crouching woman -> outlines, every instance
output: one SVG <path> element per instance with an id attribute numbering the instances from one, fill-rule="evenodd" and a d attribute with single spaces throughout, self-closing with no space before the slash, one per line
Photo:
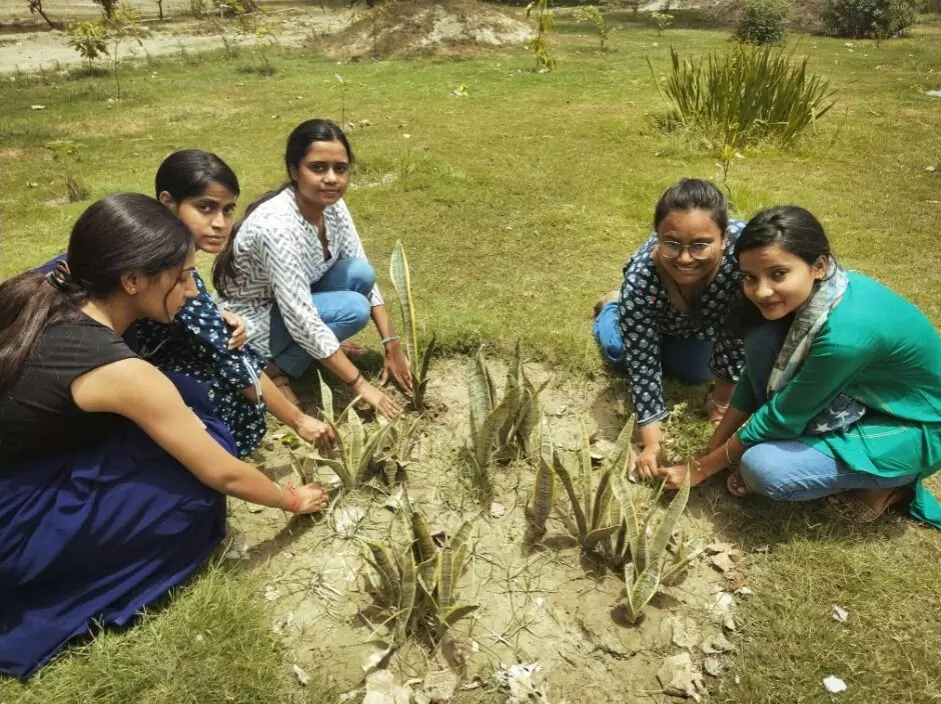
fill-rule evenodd
<path id="1" fill-rule="evenodd" d="M 833 257 L 823 227 L 811 213 L 796 206 L 780 206 L 760 212 L 745 227 L 734 249 L 743 275 L 744 294 L 751 306 L 745 317 L 745 370 L 735 390 L 730 409 L 712 438 L 710 454 L 689 463 L 693 485 L 728 466 L 733 470 L 726 485 L 735 496 L 756 492 L 778 500 L 801 501 L 828 496 L 841 517 L 856 522 L 872 521 L 894 504 L 909 503 L 911 515 L 941 529 L 941 506 L 922 484 L 924 479 L 941 469 L 941 338 L 928 318 L 913 304 L 867 276 L 841 269 Z M 686 464 L 664 469 L 670 487 L 679 486 L 688 470 Z"/>
<path id="2" fill-rule="evenodd" d="M 226 495 L 299 513 L 318 511 L 327 501 L 321 486 L 281 487 L 235 457 L 233 436 L 213 414 L 210 401 L 199 383 L 180 375 L 169 378 L 131 351 L 120 336 L 135 319 L 147 318 L 168 324 L 189 298 L 195 296 L 193 234 L 157 200 L 137 194 L 114 194 L 94 204 L 81 215 L 71 233 L 67 258 L 47 274 L 25 273 L 0 284 L 0 673 L 27 678 L 71 639 L 90 633 L 94 623 L 122 626 L 193 573 L 224 537 Z"/>

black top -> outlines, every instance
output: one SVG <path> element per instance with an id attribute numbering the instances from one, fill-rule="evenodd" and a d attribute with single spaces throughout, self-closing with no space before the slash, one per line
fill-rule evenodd
<path id="1" fill-rule="evenodd" d="M 92 447 L 104 440 L 122 419 L 119 415 L 106 413 L 87 413 L 76 406 L 71 393 L 71 383 L 82 374 L 107 364 L 137 356 L 115 331 L 82 314 L 79 319 L 50 326 L 42 333 L 19 378 L 10 391 L 0 401 L 0 473 L 14 469 L 23 461 Z"/>

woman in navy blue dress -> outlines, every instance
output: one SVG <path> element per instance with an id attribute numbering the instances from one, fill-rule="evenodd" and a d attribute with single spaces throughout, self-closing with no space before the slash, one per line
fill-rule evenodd
<path id="1" fill-rule="evenodd" d="M 27 678 L 73 638 L 89 634 L 95 624 L 122 626 L 197 570 L 224 536 L 225 495 L 298 513 L 318 511 L 328 503 L 322 486 L 280 486 L 250 465 L 235 458 L 232 434 L 215 415 L 203 387 L 184 375 L 169 377 L 136 355 L 120 336 L 136 319 L 146 318 L 166 324 L 195 296 L 193 236 L 186 226 L 159 202 L 141 194 L 114 194 L 90 206 L 73 227 L 66 259 L 45 275 L 31 271 L 0 283 L 0 673 Z"/>
<path id="2" fill-rule="evenodd" d="M 266 410 L 308 442 L 328 444 L 334 440 L 328 426 L 305 413 L 289 400 L 264 372 L 267 360 L 246 344 L 244 322 L 239 316 L 220 310 L 198 273 L 192 275 L 198 294 L 188 301 L 169 325 L 153 321 L 139 321 L 135 331 L 140 354 L 163 371 L 183 373 L 197 380 L 206 387 L 215 414 L 232 432 L 238 456 L 244 457 L 257 447 L 266 432 Z M 215 255 L 222 251 L 232 232 L 234 212 L 240 189 L 236 175 L 224 161 L 214 154 L 198 150 L 185 150 L 173 153 L 162 162 L 155 177 L 155 196 L 192 231 L 196 250 Z"/>

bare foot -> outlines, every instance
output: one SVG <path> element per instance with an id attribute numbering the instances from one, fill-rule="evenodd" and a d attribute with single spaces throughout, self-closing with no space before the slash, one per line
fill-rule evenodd
<path id="1" fill-rule="evenodd" d="M 361 344 L 354 341 L 348 340 L 340 343 L 340 348 L 349 359 L 359 359 L 365 356 L 366 352 L 366 348 Z"/>
<path id="2" fill-rule="evenodd" d="M 300 400 L 294 391 L 290 384 L 290 379 L 286 374 L 282 373 L 279 375 L 271 377 L 272 382 L 281 392 L 289 402 L 298 407 L 300 407 Z"/>
<path id="3" fill-rule="evenodd" d="M 855 490 L 835 495 L 829 498 L 830 504 L 842 519 L 855 523 L 866 523 L 874 521 L 882 515 L 893 505 L 904 501 L 910 498 L 911 487 L 906 486 L 896 488 Z"/>

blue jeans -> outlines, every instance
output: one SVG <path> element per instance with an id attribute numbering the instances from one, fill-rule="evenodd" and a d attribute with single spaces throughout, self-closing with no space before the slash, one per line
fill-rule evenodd
<path id="1" fill-rule="evenodd" d="M 798 440 L 783 440 L 760 443 L 747 449 L 741 460 L 740 473 L 751 491 L 781 501 L 805 501 L 855 489 L 893 488 L 913 484 L 918 473 L 899 477 L 886 477 L 855 470 Z M 767 385 L 770 374 L 789 327 L 790 319 L 779 321 L 769 321 L 746 332 L 744 339 L 746 366 L 755 398 L 759 406 L 767 402 Z"/>
<path id="2" fill-rule="evenodd" d="M 661 366 L 663 374 L 687 384 L 699 384 L 708 382 L 713 376 L 709 366 L 713 346 L 712 342 L 704 340 L 680 338 L 664 334 L 661 338 Z M 617 302 L 605 304 L 594 321 L 593 331 L 603 357 L 616 371 L 627 374 L 624 344 L 618 320 Z"/>
<path id="3" fill-rule="evenodd" d="M 365 327 L 371 316 L 371 305 L 368 295 L 376 281 L 376 274 L 369 263 L 360 259 L 351 258 L 338 260 L 322 278 L 311 286 L 311 299 L 322 320 L 340 341 L 350 338 Z M 271 312 L 269 345 L 273 362 L 286 373 L 295 378 L 301 376 L 314 360 L 304 349 L 293 340 L 288 332 L 279 309 L 276 304 Z"/>

